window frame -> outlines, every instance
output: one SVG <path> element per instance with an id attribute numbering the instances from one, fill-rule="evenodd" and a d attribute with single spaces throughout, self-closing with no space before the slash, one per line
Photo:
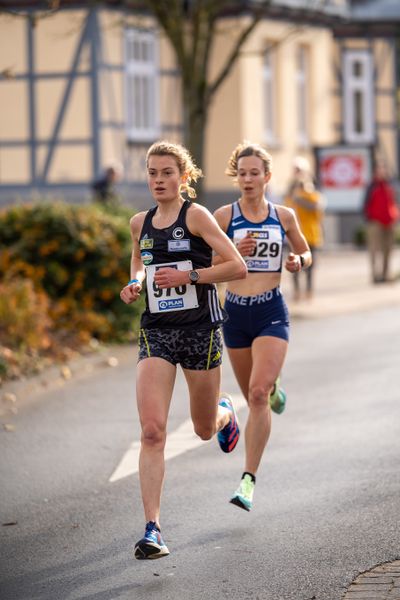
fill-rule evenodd
<path id="1" fill-rule="evenodd" d="M 130 27 L 125 29 L 124 42 L 125 66 L 125 115 L 126 133 L 128 141 L 133 143 L 152 142 L 160 136 L 160 112 L 159 49 L 158 38 L 154 29 L 147 30 Z M 145 47 L 150 59 L 142 58 L 145 53 Z M 142 53 L 141 57 L 135 57 L 135 51 Z"/>
<path id="2" fill-rule="evenodd" d="M 275 146 L 278 142 L 278 136 L 277 125 L 278 121 L 277 98 L 277 81 L 276 73 L 277 53 L 272 42 L 266 45 L 263 53 L 262 76 L 263 104 L 264 128 L 264 135 L 265 143 L 269 146 Z M 269 57 L 268 66 L 266 63 L 267 56 Z"/>
<path id="3" fill-rule="evenodd" d="M 370 144 L 374 142 L 375 132 L 374 117 L 375 119 L 374 100 L 373 71 L 373 57 L 369 50 L 356 49 L 358 50 L 345 50 L 343 53 L 342 63 L 343 71 L 343 109 L 344 117 L 343 121 L 344 131 L 344 140 L 348 143 L 365 143 Z M 363 77 L 354 75 L 354 67 L 357 62 L 363 64 Z M 359 118 L 364 125 L 361 131 L 357 131 L 356 122 Z M 362 111 L 360 112 L 357 116 L 357 111 Z M 359 101 L 359 107 L 356 106 Z"/>
<path id="4" fill-rule="evenodd" d="M 297 143 L 300 148 L 306 148 L 310 145 L 309 122 L 309 98 L 310 60 L 309 54 L 310 50 L 308 46 L 301 44 L 296 47 L 295 68 L 296 94 L 296 111 L 297 119 L 296 130 Z"/>

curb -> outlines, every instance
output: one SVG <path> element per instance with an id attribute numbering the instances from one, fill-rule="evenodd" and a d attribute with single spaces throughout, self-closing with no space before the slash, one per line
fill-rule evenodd
<path id="1" fill-rule="evenodd" d="M 343 600 L 400 600 L 400 559 L 396 561 L 385 563 L 359 575 L 350 586 L 343 597 Z"/>

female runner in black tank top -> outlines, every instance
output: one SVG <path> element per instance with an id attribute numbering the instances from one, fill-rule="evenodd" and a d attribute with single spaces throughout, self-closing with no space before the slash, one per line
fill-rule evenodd
<path id="1" fill-rule="evenodd" d="M 223 314 L 215 290 L 215 283 L 246 277 L 247 272 L 244 260 L 208 210 L 197 204 L 186 201 L 180 194 L 185 190 L 193 198 L 194 190 L 188 186 L 192 178 L 195 182 L 201 174 L 184 147 L 166 142 L 158 142 L 149 149 L 147 156 L 147 172 L 149 188 L 157 206 L 149 211 L 136 214 L 130 222 L 133 245 L 131 268 L 131 280 L 121 292 L 121 299 L 128 304 L 137 300 L 146 278 L 146 310 L 142 314 L 136 382 L 137 402 L 142 431 L 139 472 L 146 524 L 145 535 L 135 544 L 135 557 L 139 559 L 158 558 L 170 554 L 160 534 L 160 507 L 164 473 L 164 448 L 166 440 L 167 418 L 175 380 L 177 363 L 181 364 L 189 389 L 191 415 L 196 434 L 203 440 L 208 440 L 217 432 L 221 448 L 227 452 L 233 450 L 239 437 L 239 430 L 230 397 L 220 397 L 220 371 L 222 344 L 220 330 Z M 215 267 L 211 264 L 213 250 L 222 258 L 220 264 Z"/>
<path id="2" fill-rule="evenodd" d="M 190 286 L 184 283 L 177 291 L 147 290 L 146 303 L 146 309 L 141 318 L 141 328 L 193 328 L 210 329 L 222 323 L 224 319 L 223 313 L 218 298 L 216 287 L 214 283 L 203 283 L 202 285 Z M 193 234 L 187 226 L 187 214 L 193 204 L 189 200 L 185 200 L 175 221 L 167 227 L 162 229 L 157 229 L 151 224 L 159 207 L 153 208 L 147 212 L 139 239 L 139 246 L 145 249 L 141 250 L 142 258 L 149 270 L 151 265 L 168 264 L 176 264 L 181 261 L 191 261 L 193 269 L 198 270 L 212 266 L 212 249 L 203 238 Z M 189 292 L 196 296 L 196 310 L 191 309 L 173 310 L 182 306 Z M 152 311 L 148 300 L 156 310 Z M 163 310 L 156 311 L 159 305 Z"/>

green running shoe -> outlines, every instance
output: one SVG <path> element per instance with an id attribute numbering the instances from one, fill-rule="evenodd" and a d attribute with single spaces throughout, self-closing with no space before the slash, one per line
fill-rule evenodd
<path id="1" fill-rule="evenodd" d="M 286 394 L 284 390 L 280 386 L 280 377 L 278 377 L 275 383 L 275 387 L 274 391 L 270 396 L 270 406 L 273 412 L 280 414 L 284 411 L 286 403 Z"/>
<path id="2" fill-rule="evenodd" d="M 250 511 L 252 507 L 254 490 L 255 484 L 249 474 L 245 474 L 240 483 L 239 487 L 234 494 L 230 500 L 231 503 L 247 511 Z"/>

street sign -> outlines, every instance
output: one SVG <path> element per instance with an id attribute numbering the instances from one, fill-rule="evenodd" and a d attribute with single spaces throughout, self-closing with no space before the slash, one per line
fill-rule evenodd
<path id="1" fill-rule="evenodd" d="M 316 158 L 316 171 L 319 188 L 326 201 L 326 210 L 330 212 L 361 212 L 365 188 L 370 182 L 372 175 L 372 149 L 368 146 L 356 146 L 338 145 L 315 148 Z"/>

